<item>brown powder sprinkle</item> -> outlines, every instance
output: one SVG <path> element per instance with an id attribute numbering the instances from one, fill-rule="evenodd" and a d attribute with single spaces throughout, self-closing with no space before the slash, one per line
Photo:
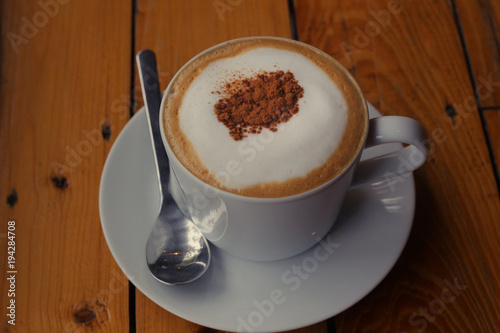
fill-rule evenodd
<path id="1" fill-rule="evenodd" d="M 248 133 L 257 134 L 266 128 L 276 133 L 278 124 L 287 122 L 291 117 L 299 112 L 298 101 L 303 95 L 304 90 L 290 71 L 285 72 L 280 71 L 259 73 L 249 78 L 236 78 L 232 81 L 225 84 L 221 91 L 214 92 L 224 95 L 213 107 L 218 120 L 227 127 L 232 138 L 236 141 L 242 140 Z"/>

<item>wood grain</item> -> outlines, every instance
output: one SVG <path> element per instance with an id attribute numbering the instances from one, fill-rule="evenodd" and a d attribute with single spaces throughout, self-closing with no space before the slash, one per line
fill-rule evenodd
<path id="1" fill-rule="evenodd" d="M 388 277 L 362 301 L 336 318 L 338 332 L 496 332 L 499 328 L 500 308 L 495 291 L 499 289 L 500 265 L 497 258 L 500 248 L 500 203 L 472 86 L 450 3 L 445 1 L 315 1 L 297 0 L 296 5 L 297 22 L 299 39 L 321 48 L 341 61 L 355 76 L 369 100 L 385 115 L 396 114 L 415 118 L 425 126 L 430 136 L 430 155 L 426 165 L 415 173 L 417 192 L 417 203 L 414 227 L 405 251 Z"/>
<path id="2" fill-rule="evenodd" d="M 484 115 L 484 121 L 488 132 L 486 134 L 489 138 L 496 164 L 497 172 L 499 172 L 500 164 L 500 138 L 498 135 L 500 119 L 500 113 L 488 110 L 492 109 L 500 110 L 500 2 L 484 0 L 482 1 L 472 1 L 456 0 L 456 4 L 458 17 L 463 30 L 464 40 L 466 44 L 476 91 L 476 97 Z"/>
<path id="3" fill-rule="evenodd" d="M 492 143 L 492 149 L 493 153 L 496 163 L 496 167 L 500 169 L 500 109 L 495 109 L 493 110 L 487 110 L 483 111 L 485 116 L 485 119 L 487 124 L 487 128 L 490 139 Z"/>
<path id="4" fill-rule="evenodd" d="M 6 238 L 0 239 L 1 263 L 1 302 L 0 331 L 5 332 L 71 332 L 89 330 L 105 332 L 128 331 L 128 282 L 117 266 L 108 249 L 101 230 L 98 207 L 98 193 L 100 177 L 105 158 L 118 132 L 128 119 L 128 111 L 124 114 L 112 107 L 112 102 L 122 94 L 128 94 L 130 77 L 129 53 L 130 49 L 131 9 L 118 1 L 15 1 L 1 1 L 1 19 L 0 145 L 1 166 L 0 191 L 3 197 L 0 214 L 0 233 L 7 233 L 7 221 L 15 220 L 15 270 L 15 296 L 8 297 Z M 11 299 L 15 299 L 16 309 L 15 327 L 7 323 L 6 308 Z M 110 135 L 110 140 L 104 140 L 102 130 Z"/>
<path id="5" fill-rule="evenodd" d="M 191 1 L 187 2 L 175 1 L 138 1 L 136 40 L 136 52 L 142 49 L 149 48 L 157 52 L 160 82 L 161 88 L 165 89 L 171 78 L 183 64 L 200 52 L 218 43 L 239 37 L 267 35 L 285 37 L 291 37 L 291 35 L 287 1 L 267 1 L 255 0 L 251 1 Z M 137 312 L 137 331 L 142 332 L 217 332 L 191 323 L 167 312 L 149 300 L 137 290 L 137 300 L 136 304 Z M 294 333 L 326 333 L 326 323 L 321 323 L 312 327 L 294 331 Z M 143 99 L 139 98 L 138 107 L 142 104 Z"/>
<path id="6" fill-rule="evenodd" d="M 464 38 L 471 64 L 471 68 L 476 86 L 476 94 L 482 107 L 500 107 L 500 1 L 490 0 L 473 1 L 461 0 L 455 0 L 456 4 L 458 18 L 463 31 Z"/>

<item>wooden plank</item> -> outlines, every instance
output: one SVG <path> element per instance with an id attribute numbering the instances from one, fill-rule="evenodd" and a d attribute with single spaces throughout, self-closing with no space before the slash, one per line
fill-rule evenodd
<path id="1" fill-rule="evenodd" d="M 354 1 L 308 1 L 297 0 L 296 10 L 299 39 L 322 49 L 337 58 L 354 74 L 369 100 L 385 115 L 403 115 L 417 119 L 426 127 L 431 139 L 431 151 L 426 165 L 415 173 L 417 203 L 414 227 L 405 251 L 393 270 L 383 282 L 363 300 L 336 318 L 338 332 L 411 332 L 415 331 L 466 332 L 497 332 L 499 325 L 500 309 L 495 290 L 499 290 L 500 265 L 497 258 L 500 248 L 500 202 L 465 60 L 451 5 L 445 1 L 388 1 L 384 0 Z"/>
<path id="2" fill-rule="evenodd" d="M 168 83 L 177 70 L 190 59 L 200 52 L 218 43 L 235 38 L 263 35 L 270 35 L 290 38 L 291 34 L 287 2 L 283 0 L 279 1 L 264 1 L 260 0 L 246 1 L 183 1 L 138 1 L 136 40 L 136 51 L 147 48 L 154 49 L 157 53 L 161 89 L 165 89 Z M 146 298 L 141 292 L 137 291 L 137 331 L 142 332 L 206 332 L 212 332 L 212 330 L 190 323 L 167 312 Z M 321 323 L 312 327 L 294 331 L 294 333 L 302 333 L 317 332 L 326 333 L 326 323 Z M 142 98 L 139 98 L 138 107 L 142 105 Z"/>
<path id="3" fill-rule="evenodd" d="M 137 332 L 159 332 L 159 328 L 161 327 L 161 332 L 170 332 L 175 333 L 180 332 L 213 333 L 224 333 L 220 331 L 204 327 L 187 321 L 175 316 L 149 300 L 138 291 L 137 310 Z M 282 333 L 329 333 L 325 322 L 320 323 L 303 328 L 285 332 Z"/>
<path id="4" fill-rule="evenodd" d="M 464 39 L 467 47 L 476 88 L 476 96 L 482 108 L 500 108 L 500 32 L 498 28 L 500 24 L 500 2 L 487 0 L 483 1 L 472 1 L 456 0 L 458 18 L 463 29 Z M 492 147 L 497 168 L 499 168 L 500 156 L 499 148 L 498 125 L 500 121 L 500 117 L 498 112 L 486 111 L 481 110 L 484 114 L 487 128 L 489 129 L 490 140 Z"/>
<path id="5" fill-rule="evenodd" d="M 1 168 L 0 179 L 0 192 L 3 198 L 0 210 L 0 234 L 4 236 L 10 220 L 15 221 L 15 295 L 9 296 L 10 284 L 7 280 L 7 243 L 5 237 L 0 239 L 1 263 L 1 310 L 0 328 L 1 332 L 65 332 L 91 329 L 106 332 L 128 331 L 128 282 L 117 266 L 108 249 L 101 230 L 98 203 L 99 182 L 104 161 L 116 135 L 129 118 L 127 109 L 125 114 L 112 103 L 123 94 L 129 94 L 130 76 L 130 53 L 131 9 L 120 1 L 2 1 L 0 5 L 1 20 L 0 143 Z M 15 327 L 7 322 L 6 306 L 15 299 Z"/>
<path id="6" fill-rule="evenodd" d="M 287 332 L 290 333 L 329 333 L 325 322 L 323 322 L 303 328 L 290 331 Z"/>
<path id="7" fill-rule="evenodd" d="M 500 168 L 500 109 L 494 110 L 484 110 L 485 119 L 487 124 L 487 128 L 490 139 L 492 143 L 492 148 L 497 168 Z"/>
<path id="8" fill-rule="evenodd" d="M 470 59 L 476 86 L 477 96 L 482 107 L 500 107 L 500 32 L 499 28 L 500 24 L 500 2 L 493 0 L 472 1 L 464 0 L 456 0 L 457 11 L 460 22 L 463 29 L 464 37 Z"/>
<path id="9" fill-rule="evenodd" d="M 500 2 L 487 0 L 481 1 L 472 1 L 456 0 L 458 18 L 463 29 L 464 40 L 467 46 L 471 67 L 473 77 L 475 82 L 476 96 L 482 108 L 500 108 L 500 32 L 498 28 L 500 24 Z M 490 129 L 489 133 L 497 168 L 499 168 L 500 154 L 500 139 L 498 136 L 498 125 L 499 119 L 498 112 L 486 111 L 481 110 L 484 114 L 487 128 Z"/>

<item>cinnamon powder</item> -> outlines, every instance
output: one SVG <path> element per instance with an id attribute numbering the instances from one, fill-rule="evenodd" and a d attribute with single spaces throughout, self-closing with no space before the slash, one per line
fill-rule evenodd
<path id="1" fill-rule="evenodd" d="M 291 117 L 299 112 L 298 100 L 303 96 L 303 89 L 290 71 L 285 72 L 280 71 L 259 73 L 249 78 L 235 77 L 233 81 L 228 82 L 218 93 L 224 96 L 215 104 L 214 109 L 218 120 L 227 127 L 232 138 L 236 141 L 242 140 L 249 133 L 259 133 L 266 128 L 276 133 L 278 124 L 287 122 Z"/>

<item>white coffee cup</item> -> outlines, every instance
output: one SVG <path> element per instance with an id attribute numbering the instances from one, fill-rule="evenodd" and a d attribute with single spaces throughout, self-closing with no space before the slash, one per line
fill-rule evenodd
<path id="1" fill-rule="evenodd" d="M 192 219 L 212 244 L 231 254 L 246 259 L 262 261 L 280 260 L 296 255 L 308 249 L 321 240 L 333 226 L 341 208 L 344 197 L 349 189 L 411 172 L 419 167 L 425 162 L 428 152 L 426 145 L 427 137 L 424 127 L 413 119 L 397 116 L 386 116 L 369 120 L 367 115 L 368 129 L 363 144 L 350 164 L 339 174 L 332 179 L 317 187 L 299 194 L 277 198 L 258 198 L 239 195 L 215 187 L 194 176 L 178 159 L 170 147 L 165 134 L 164 126 L 161 126 L 162 137 L 170 163 L 171 180 L 170 188 L 174 198 L 185 215 Z M 401 143 L 409 145 L 393 154 L 359 162 L 364 148 L 387 143 Z M 186 64 L 174 77 L 166 90 L 160 110 L 160 119 L 164 119 L 165 100 L 176 78 L 188 64 L 201 56 L 203 52 Z M 368 108 L 365 101 L 363 105 L 364 111 L 368 115 Z M 352 78 L 346 69 L 343 69 L 348 76 Z M 209 52 L 219 44 L 205 51 Z"/>

